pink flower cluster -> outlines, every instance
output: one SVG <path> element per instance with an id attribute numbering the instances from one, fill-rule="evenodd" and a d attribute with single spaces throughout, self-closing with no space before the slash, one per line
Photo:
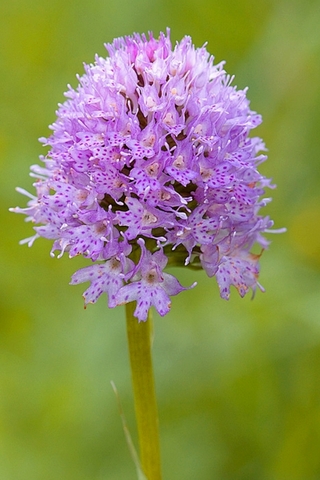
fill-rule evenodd
<path id="1" fill-rule="evenodd" d="M 216 276 L 222 298 L 229 299 L 231 284 L 236 287 L 241 296 L 258 287 L 259 256 L 249 253 L 256 242 L 263 250 L 268 244 L 262 234 L 270 229 L 272 221 L 258 212 L 270 199 L 261 199 L 265 187 L 270 187 L 270 180 L 258 173 L 257 166 L 266 159 L 264 143 L 257 137 L 249 137 L 250 131 L 261 123 L 261 117 L 251 110 L 245 91 L 232 86 L 232 77 L 226 74 L 221 63 L 216 65 L 204 46 L 196 49 L 188 35 L 172 48 L 168 32 L 158 38 L 136 35 L 117 39 L 106 47 L 110 55 L 106 58 L 96 57 L 94 64 L 85 66 L 85 74 L 78 77 L 79 85 L 75 90 L 71 86 L 66 93 L 67 100 L 59 105 L 56 122 L 51 126 L 53 133 L 48 139 L 40 139 L 44 145 L 50 147 L 48 154 L 41 158 L 44 166 L 31 166 L 32 174 L 36 179 L 34 196 L 18 189 L 30 198 L 27 208 L 16 208 L 11 210 L 25 214 L 35 225 L 35 235 L 23 241 L 31 245 L 38 236 L 53 240 L 52 254 L 68 252 L 69 256 L 83 255 L 96 263 L 74 273 L 71 283 L 92 282 L 84 294 L 85 303 L 94 303 L 103 292 L 107 292 L 109 308 L 137 300 L 135 315 L 141 321 L 146 321 L 150 306 L 155 306 L 160 315 L 165 315 L 170 309 L 170 297 L 185 289 L 174 276 L 164 272 L 166 265 L 182 265 L 204 269 L 210 277 Z"/>

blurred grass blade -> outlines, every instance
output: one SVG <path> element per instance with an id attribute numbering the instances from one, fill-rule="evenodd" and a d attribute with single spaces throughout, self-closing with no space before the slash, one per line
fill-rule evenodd
<path id="1" fill-rule="evenodd" d="M 111 381 L 111 385 L 116 396 L 118 405 L 119 413 L 121 418 L 123 429 L 128 447 L 132 458 L 137 470 L 138 480 L 148 480 L 142 471 L 138 455 L 133 443 L 130 432 L 128 428 L 124 413 L 122 407 L 119 394 L 115 385 L 113 381 Z"/>

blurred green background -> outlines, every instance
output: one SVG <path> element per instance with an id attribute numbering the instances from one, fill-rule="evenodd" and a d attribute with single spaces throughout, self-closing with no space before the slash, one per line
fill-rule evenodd
<path id="1" fill-rule="evenodd" d="M 320 2 L 304 0 L 213 0 L 122 0 L 50 0 L 12 0 L 0 6 L 1 71 L 0 78 L 1 225 L 0 418 L 0 478 L 4 480 L 124 480 L 137 478 L 124 438 L 116 400 L 109 381 L 116 383 L 132 435 L 136 440 L 123 308 L 108 310 L 105 298 L 84 311 L 81 295 L 85 286 L 69 287 L 70 275 L 86 262 L 81 259 L 53 259 L 49 257 L 50 241 L 38 240 L 31 250 L 17 242 L 31 234 L 31 225 L 23 223 L 23 217 L 7 212 L 10 206 L 25 205 L 25 198 L 15 192 L 16 184 L 30 190 L 29 166 L 37 162 L 42 149 L 36 138 L 48 135 L 47 125 L 54 122 L 57 103 L 62 101 L 67 82 L 76 85 L 75 73 L 83 73 L 82 62 L 92 63 L 95 53 L 105 54 L 103 44 L 118 36 L 151 30 L 156 34 L 170 26 L 173 43 L 189 33 L 198 47 L 208 41 L 208 49 L 219 61 L 225 58 L 227 72 L 237 75 L 234 84 L 242 88 L 248 85 L 252 108 L 263 115 L 264 122 L 257 132 L 267 143 L 270 158 L 260 169 L 279 186 L 271 194 L 274 200 L 265 210 L 275 221 L 276 228 L 287 226 L 287 234 L 273 235 L 271 249 L 262 256 L 261 282 L 268 291 L 241 300 L 234 291 L 229 303 L 220 299 L 215 279 L 208 279 L 203 272 L 179 271 L 178 276 L 185 286 L 197 279 L 198 287 L 173 299 L 172 313 L 163 318 L 155 316 L 154 360 L 160 419 L 164 480 L 320 480 L 320 159 Z"/>

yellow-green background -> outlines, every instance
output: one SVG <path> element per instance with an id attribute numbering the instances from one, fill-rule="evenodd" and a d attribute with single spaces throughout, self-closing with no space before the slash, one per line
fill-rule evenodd
<path id="1" fill-rule="evenodd" d="M 18 245 L 18 240 L 31 235 L 31 226 L 22 222 L 24 217 L 8 213 L 9 206 L 24 205 L 26 199 L 14 191 L 16 185 L 30 189 L 29 166 L 37 162 L 42 149 L 36 138 L 49 134 L 48 125 L 54 121 L 57 102 L 62 102 L 67 83 L 76 86 L 75 74 L 83 71 L 82 62 L 92 63 L 95 53 L 106 54 L 103 45 L 117 36 L 151 30 L 156 34 L 170 25 L 173 42 L 189 33 L 198 47 L 208 41 L 208 48 L 218 61 L 225 59 L 227 72 L 237 75 L 234 83 L 242 88 L 248 85 L 252 108 L 263 115 L 264 121 L 257 133 L 264 138 L 269 149 L 269 159 L 260 169 L 279 186 L 271 194 L 274 200 L 266 211 L 274 218 L 276 227 L 287 226 L 287 234 L 273 235 L 271 249 L 263 254 L 261 280 L 267 293 L 258 292 L 254 301 L 238 298 L 235 290 L 229 303 L 220 299 L 215 279 L 207 279 L 203 272 L 177 271 L 180 281 L 186 285 L 198 280 L 198 287 L 173 299 L 172 312 L 164 318 L 155 316 L 154 360 L 160 419 L 164 480 L 320 480 L 320 70 L 320 2 L 304 0 L 184 0 L 50 0 L 15 0 L 0 3 L 1 66 L 0 79 L 1 222 L 0 277 L 1 324 L 0 333 L 0 479 L 10 480 L 124 480 L 137 478 L 124 438 L 111 380 L 116 383 L 133 438 L 136 442 L 123 308 L 107 310 L 105 297 L 84 311 L 81 295 L 85 286 L 69 287 L 70 274 L 86 263 L 81 259 L 53 259 L 49 257 L 50 241 L 39 239 L 31 249 Z"/>

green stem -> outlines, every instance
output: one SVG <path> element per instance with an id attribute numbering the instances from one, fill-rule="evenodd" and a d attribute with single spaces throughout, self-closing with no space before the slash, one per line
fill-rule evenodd
<path id="1" fill-rule="evenodd" d="M 131 302 L 126 307 L 127 332 L 134 398 L 137 425 L 140 450 L 140 458 L 142 470 L 148 480 L 161 480 L 160 450 L 157 407 L 154 382 L 151 351 L 151 322 L 150 313 L 147 322 L 140 322 L 134 317 L 135 303 Z"/>

